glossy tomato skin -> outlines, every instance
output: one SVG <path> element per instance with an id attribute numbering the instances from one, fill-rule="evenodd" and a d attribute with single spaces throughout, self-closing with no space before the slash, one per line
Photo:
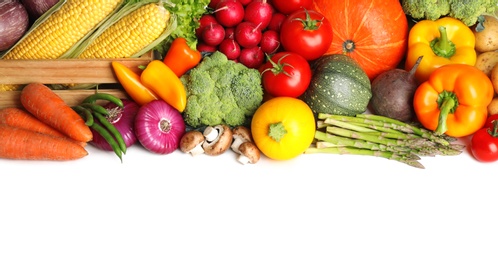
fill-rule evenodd
<path id="1" fill-rule="evenodd" d="M 306 60 L 310 61 L 318 58 L 324 54 L 329 48 L 333 38 L 332 29 L 331 24 L 323 14 L 313 10 L 301 9 L 290 14 L 282 23 L 280 31 L 280 40 L 284 50 L 287 51 L 295 52 L 303 56 Z"/>
<path id="2" fill-rule="evenodd" d="M 286 15 L 298 10 L 302 8 L 307 9 L 311 9 L 312 4 L 314 0 L 271 0 L 272 4 L 276 10 Z"/>
<path id="3" fill-rule="evenodd" d="M 297 98 L 304 93 L 310 84 L 312 73 L 310 66 L 307 60 L 299 54 L 291 52 L 278 52 L 272 56 L 269 60 L 262 65 L 259 69 L 262 76 L 262 85 L 267 93 L 275 97 L 284 96 Z"/>
<path id="4" fill-rule="evenodd" d="M 483 128 L 482 128 L 474 133 L 471 139 L 471 150 L 473 155 L 475 159 L 481 162 L 493 162 L 498 160 L 498 133 L 493 132 L 495 127 L 493 122 L 498 120 L 498 115 L 492 115 L 488 117 L 488 118 Z"/>

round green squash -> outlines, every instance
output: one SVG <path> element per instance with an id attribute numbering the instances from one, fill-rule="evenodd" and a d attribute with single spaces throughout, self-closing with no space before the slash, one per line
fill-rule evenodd
<path id="1" fill-rule="evenodd" d="M 312 62 L 311 66 L 313 73 L 309 87 L 301 97 L 304 102 L 307 103 L 315 114 L 322 113 L 353 116 L 365 112 L 372 96 L 371 85 L 369 78 L 365 72 L 356 61 L 347 55 L 339 54 L 329 54 L 321 57 Z"/>

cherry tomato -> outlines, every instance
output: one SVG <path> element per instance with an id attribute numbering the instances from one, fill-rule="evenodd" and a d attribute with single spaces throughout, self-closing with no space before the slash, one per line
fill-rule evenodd
<path id="1" fill-rule="evenodd" d="M 498 160 L 498 115 L 490 115 L 487 120 L 484 127 L 474 133 L 471 139 L 471 150 L 473 155 L 476 160 L 483 162 L 493 162 Z"/>
<path id="2" fill-rule="evenodd" d="M 309 64 L 307 60 L 299 54 L 291 52 L 278 52 L 265 62 L 259 69 L 262 76 L 262 85 L 267 93 L 275 97 L 281 96 L 294 97 L 296 98 L 303 94 L 310 84 L 312 72 Z"/>
<path id="3" fill-rule="evenodd" d="M 313 1 L 314 0 L 272 0 L 272 3 L 275 9 L 281 13 L 286 14 L 286 15 L 298 10 L 302 8 L 307 9 L 311 9 Z"/>
<path id="4" fill-rule="evenodd" d="M 324 54 L 328 49 L 332 41 L 332 28 L 330 23 L 324 15 L 314 10 L 301 9 L 288 15 L 286 19 L 282 23 L 280 31 L 280 40 L 284 50 L 298 53 L 308 60 L 313 60 L 318 58 Z"/>
<path id="5" fill-rule="evenodd" d="M 486 121 L 484 127 L 491 128 L 493 127 L 493 121 L 498 120 L 498 114 L 496 114 L 488 116 Z"/>

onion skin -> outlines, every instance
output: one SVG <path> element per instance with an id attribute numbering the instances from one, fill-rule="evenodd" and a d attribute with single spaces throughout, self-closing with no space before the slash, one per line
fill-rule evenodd
<path id="1" fill-rule="evenodd" d="M 135 133 L 139 142 L 141 143 L 143 147 L 151 152 L 158 154 L 170 154 L 179 148 L 180 140 L 186 129 L 186 125 L 180 112 L 176 109 L 161 99 L 152 101 L 142 106 L 139 110 L 135 118 Z"/>
<path id="2" fill-rule="evenodd" d="M 29 15 L 25 7 L 17 0 L 4 0 L 0 2 L 0 51 L 5 51 L 11 47 L 25 34 L 28 29 L 29 25 Z"/>
<path id="3" fill-rule="evenodd" d="M 130 100 L 126 99 L 121 99 L 123 102 L 124 110 L 120 109 L 115 103 L 110 102 L 104 106 L 110 113 L 112 115 L 106 117 L 109 121 L 112 124 L 116 127 L 121 134 L 124 140 L 127 148 L 136 143 L 138 139 L 137 138 L 134 131 L 134 125 L 135 117 L 137 113 L 139 108 L 138 104 Z M 97 132 L 91 128 L 93 135 L 93 139 L 91 144 L 100 149 L 108 151 L 113 151 L 112 147 L 108 144 L 106 140 Z"/>
<path id="4" fill-rule="evenodd" d="M 34 21 L 37 19 L 57 3 L 60 1 L 58 0 L 21 0 L 21 2 L 25 7 L 32 21 Z"/>

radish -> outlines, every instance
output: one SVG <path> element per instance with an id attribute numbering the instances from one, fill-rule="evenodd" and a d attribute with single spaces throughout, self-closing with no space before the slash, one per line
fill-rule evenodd
<path id="1" fill-rule="evenodd" d="M 202 53 L 211 53 L 217 51 L 217 46 L 215 46 L 209 45 L 201 41 L 197 43 L 197 50 Z"/>
<path id="2" fill-rule="evenodd" d="M 263 32 L 262 37 L 260 44 L 260 46 L 263 52 L 268 54 L 272 54 L 274 53 L 279 49 L 280 45 L 279 33 L 273 30 L 267 30 Z"/>
<path id="3" fill-rule="evenodd" d="M 214 16 L 210 14 L 203 14 L 199 20 L 199 27 L 195 29 L 195 36 L 196 34 L 197 38 L 201 38 L 201 35 L 204 28 L 209 25 L 213 23 L 218 23 L 215 17 L 216 16 Z"/>
<path id="4" fill-rule="evenodd" d="M 226 55 L 229 60 L 235 60 L 239 57 L 241 49 L 240 48 L 239 44 L 233 39 L 232 39 L 227 38 L 222 41 L 218 47 L 218 50 Z"/>
<path id="5" fill-rule="evenodd" d="M 213 9 L 215 9 L 217 5 L 220 1 L 221 0 L 211 0 L 208 5 L 208 7 L 209 7 Z"/>
<path id="6" fill-rule="evenodd" d="M 225 27 L 232 27 L 238 24 L 243 21 L 245 12 L 244 7 L 239 1 L 235 0 L 221 0 L 216 6 L 214 14 L 218 22 Z"/>
<path id="7" fill-rule="evenodd" d="M 235 31 L 235 28 L 233 27 L 229 27 L 225 28 L 225 39 L 235 39 L 234 35 Z"/>
<path id="8" fill-rule="evenodd" d="M 255 24 L 261 24 L 259 29 L 264 30 L 268 26 L 272 18 L 272 13 L 273 15 L 274 10 L 271 4 L 266 1 L 268 0 L 254 0 L 248 4 L 245 8 L 244 21 L 251 22 Z"/>
<path id="9" fill-rule="evenodd" d="M 268 26 L 267 25 L 267 29 L 272 30 L 279 32 L 280 30 L 280 28 L 283 22 L 287 16 L 285 14 L 278 12 L 274 12 L 276 13 L 273 13 L 271 20 Z"/>
<path id="10" fill-rule="evenodd" d="M 212 46 L 216 46 L 220 44 L 223 40 L 225 37 L 225 30 L 223 26 L 217 23 L 211 23 L 211 24 L 207 26 L 203 29 L 201 37 L 204 43 L 205 43 Z"/>
<path id="11" fill-rule="evenodd" d="M 235 29 L 235 40 L 239 43 L 241 47 L 248 48 L 254 47 L 258 45 L 260 43 L 262 35 L 262 31 L 260 30 L 259 25 L 255 25 L 254 23 L 250 22 L 242 22 L 236 26 Z"/>
<path id="12" fill-rule="evenodd" d="M 264 60 L 264 54 L 260 47 L 258 46 L 254 46 L 256 47 L 247 48 L 243 48 L 240 53 L 240 54 L 238 61 L 249 68 L 257 68 L 261 66 L 263 64 Z"/>
<path id="13" fill-rule="evenodd" d="M 237 0 L 244 6 L 246 6 L 254 0 Z"/>

